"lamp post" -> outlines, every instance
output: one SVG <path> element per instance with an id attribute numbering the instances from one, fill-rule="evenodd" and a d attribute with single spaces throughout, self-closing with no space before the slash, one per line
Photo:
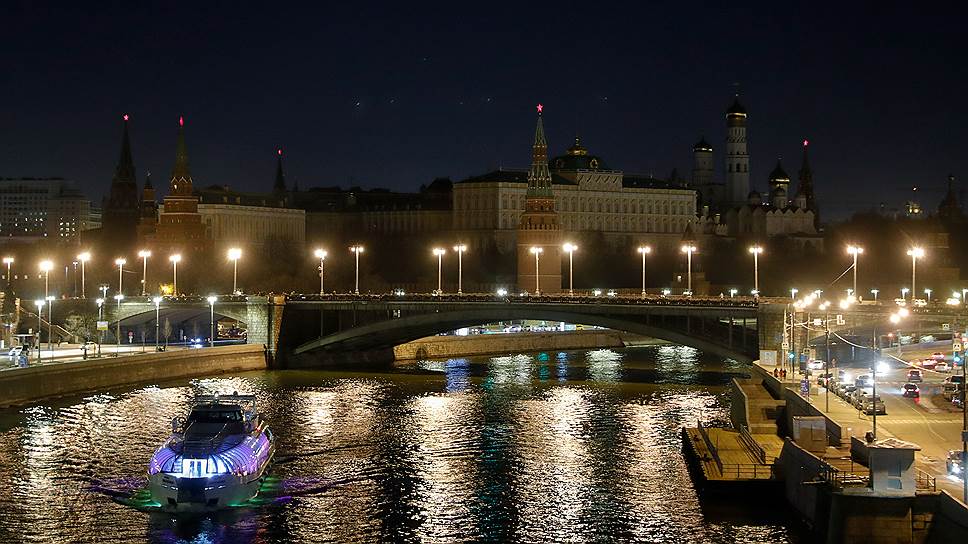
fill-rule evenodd
<path id="1" fill-rule="evenodd" d="M 353 252 L 355 256 L 355 282 L 354 293 L 358 295 L 359 293 L 359 264 L 360 254 L 364 251 L 364 247 L 358 244 L 350 247 L 351 252 Z"/>
<path id="2" fill-rule="evenodd" d="M 156 310 L 155 335 L 155 351 L 158 352 L 159 350 L 159 344 L 160 322 L 160 303 L 162 300 L 162 296 L 155 296 L 152 300 L 155 306 Z"/>
<path id="3" fill-rule="evenodd" d="M 458 289 L 457 294 L 462 296 L 462 254 L 466 251 L 467 247 L 464 243 L 459 243 L 452 248 L 458 255 Z"/>
<path id="4" fill-rule="evenodd" d="M 234 295 L 238 293 L 237 284 L 237 280 L 238 262 L 242 255 L 242 250 L 239 248 L 230 248 L 227 253 L 228 259 L 233 261 L 233 285 L 232 294 Z"/>
<path id="5" fill-rule="evenodd" d="M 118 294 L 123 293 L 122 284 L 123 286 L 123 280 L 122 276 L 123 272 L 123 267 L 126 263 L 126 259 L 122 258 L 116 258 L 115 263 L 119 269 L 119 283 Z"/>
<path id="6" fill-rule="evenodd" d="M 917 259 L 924 257 L 925 253 L 924 249 L 920 247 L 913 247 L 907 251 L 907 255 L 911 257 L 912 265 L 912 282 L 911 286 L 912 302 L 916 299 L 916 267 Z"/>
<path id="7" fill-rule="evenodd" d="M 54 296 L 47 296 L 46 299 L 48 303 L 48 327 L 49 331 L 48 336 L 48 348 L 50 353 L 51 361 L 53 358 L 53 349 L 52 345 L 53 327 L 53 317 L 52 312 L 53 306 Z"/>
<path id="8" fill-rule="evenodd" d="M 446 253 L 445 249 L 441 248 L 433 248 L 433 255 L 437 256 L 438 264 L 438 283 L 436 293 L 438 294 L 442 294 L 442 256 Z"/>
<path id="9" fill-rule="evenodd" d="M 39 299 L 34 301 L 37 308 L 38 322 L 36 348 L 37 346 L 37 362 L 40 363 L 41 361 L 41 338 L 42 316 L 43 305 L 47 302 Z"/>
<path id="10" fill-rule="evenodd" d="M 217 300 L 217 296 L 211 295 L 206 298 L 210 305 L 210 347 L 214 347 L 215 334 L 214 315 L 214 305 Z"/>
<path id="11" fill-rule="evenodd" d="M 697 247 L 692 244 L 685 244 L 681 247 L 681 251 L 687 255 L 687 292 L 690 297 L 692 294 L 691 269 L 692 256 L 695 251 L 696 253 Z"/>
<path id="12" fill-rule="evenodd" d="M 825 342 L 826 347 L 825 364 L 825 409 L 829 414 L 829 390 L 831 377 L 829 372 L 830 358 L 830 342 L 829 319 L 829 302 L 825 301 L 819 306 L 824 312 Z"/>
<path id="13" fill-rule="evenodd" d="M 931 303 L 931 297 L 932 289 L 928 288 L 925 288 L 924 291 L 926 298 L 927 303 Z"/>
<path id="14" fill-rule="evenodd" d="M 6 265 L 7 269 L 7 273 L 6 278 L 8 285 L 12 282 L 11 270 L 12 264 L 15 260 L 14 257 L 6 256 L 8 257 L 3 257 L 2 262 Z"/>
<path id="15" fill-rule="evenodd" d="M 651 252 L 652 248 L 647 245 L 643 246 L 639 246 L 637 250 L 641 255 L 641 295 L 643 298 L 647 296 L 646 277 L 646 267 L 647 257 Z"/>
<path id="16" fill-rule="evenodd" d="M 853 256 L 853 261 L 853 292 L 856 297 L 857 292 L 858 294 L 857 288 L 858 266 L 858 256 L 863 253 L 864 249 L 859 246 L 851 244 L 847 248 L 847 253 Z"/>
<path id="17" fill-rule="evenodd" d="M 754 296 L 759 297 L 758 271 L 758 257 L 763 251 L 763 247 L 756 245 L 749 248 L 749 252 L 753 255 L 754 261 Z"/>
<path id="18" fill-rule="evenodd" d="M 568 242 L 563 245 L 563 250 L 568 253 L 569 257 L 569 296 L 574 296 L 573 283 L 573 256 L 574 252 L 578 249 L 578 246 L 570 242 Z"/>
<path id="19" fill-rule="evenodd" d="M 909 291 L 909 289 L 905 287 L 901 289 L 902 299 L 902 300 L 906 300 L 906 296 Z"/>
<path id="20" fill-rule="evenodd" d="M 49 274 L 53 267 L 52 261 L 48 260 L 44 260 L 40 262 L 40 269 L 45 275 L 45 292 L 44 297 L 45 301 L 49 293 Z"/>
<path id="21" fill-rule="evenodd" d="M 530 251 L 535 257 L 536 286 L 535 291 L 535 296 L 540 296 L 540 274 L 539 261 L 540 255 L 543 251 L 543 248 L 535 246 L 530 247 Z"/>
<path id="22" fill-rule="evenodd" d="M 81 268 L 81 297 L 82 299 L 86 298 L 86 264 L 91 258 L 91 253 L 86 251 L 77 255 L 77 260 L 80 264 Z"/>
<path id="23" fill-rule="evenodd" d="M 797 288 L 792 288 L 790 289 L 791 295 L 791 299 L 795 301 L 798 290 Z"/>
<path id="24" fill-rule="evenodd" d="M 153 253 L 149 250 L 140 250 L 137 255 L 143 260 L 143 274 L 141 282 L 142 288 L 141 296 L 146 296 L 147 292 L 146 288 L 147 284 L 146 280 L 147 266 L 147 260 Z"/>
<path id="25" fill-rule="evenodd" d="M 116 327 L 116 356 L 120 356 L 120 347 L 121 341 L 120 337 L 121 307 L 121 303 L 124 298 L 123 294 L 119 292 L 114 297 L 117 302 L 117 307 L 118 311 Z"/>
<path id="26" fill-rule="evenodd" d="M 879 289 L 871 289 L 870 291 L 873 296 L 875 304 L 877 302 L 878 292 L 879 294 Z"/>
<path id="27" fill-rule="evenodd" d="M 97 298 L 96 302 L 98 309 L 98 321 L 103 320 L 103 305 L 106 299 L 102 298 Z M 103 332 L 98 326 L 98 334 L 99 338 L 98 345 L 98 351 L 97 355 L 100 357 L 101 344 L 103 343 Z"/>
<path id="28" fill-rule="evenodd" d="M 177 282 L 177 266 L 182 258 L 180 254 L 174 254 L 169 256 L 169 260 L 172 264 L 173 268 L 173 296 L 178 297 Z"/>
<path id="29" fill-rule="evenodd" d="M 327 251 L 320 249 L 316 249 L 314 252 L 315 257 L 319 259 L 319 267 L 320 289 L 320 295 L 324 295 L 324 262 L 327 255 Z"/>

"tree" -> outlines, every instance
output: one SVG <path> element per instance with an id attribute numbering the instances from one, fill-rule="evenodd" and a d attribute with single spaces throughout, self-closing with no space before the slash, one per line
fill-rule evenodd
<path id="1" fill-rule="evenodd" d="M 84 315 L 73 313 L 67 316 L 63 324 L 63 328 L 71 335 L 74 340 L 81 338 L 86 341 L 93 337 L 95 326 L 93 314 Z"/>
<path id="2" fill-rule="evenodd" d="M 167 346 L 169 342 L 169 339 L 173 331 L 168 317 L 165 317 L 162 327 L 162 333 L 165 338 L 165 345 Z"/>

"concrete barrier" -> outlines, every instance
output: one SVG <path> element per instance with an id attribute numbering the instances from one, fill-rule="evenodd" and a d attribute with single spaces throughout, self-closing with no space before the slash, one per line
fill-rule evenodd
<path id="1" fill-rule="evenodd" d="M 535 351 L 550 351 L 595 348 L 618 348 L 625 347 L 627 342 L 632 342 L 638 345 L 645 339 L 641 336 L 607 330 L 587 331 L 472 335 L 474 336 L 437 336 L 425 338 L 394 347 L 394 355 L 397 360 L 404 360 L 509 353 L 523 353 Z"/>
<path id="2" fill-rule="evenodd" d="M 38 366 L 0 372 L 0 407 L 25 404 L 51 398 L 108 389 L 126 385 L 149 383 L 234 372 L 266 369 L 266 347 L 262 345 L 238 345 L 199 349 L 193 349 L 135 355 Z"/>

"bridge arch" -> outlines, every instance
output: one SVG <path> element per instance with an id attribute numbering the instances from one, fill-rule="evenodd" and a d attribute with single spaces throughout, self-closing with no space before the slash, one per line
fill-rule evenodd
<path id="1" fill-rule="evenodd" d="M 591 313 L 535 307 L 518 307 L 512 309 L 497 307 L 434 312 L 408 316 L 365 324 L 317 338 L 300 345 L 293 350 L 294 355 L 309 354 L 316 350 L 335 351 L 383 349 L 411 341 L 460 328 L 512 319 L 558 321 L 591 325 L 642 335 L 696 348 L 706 352 L 744 362 L 751 362 L 755 357 L 741 345 L 741 334 L 737 333 L 736 345 L 730 347 L 696 332 L 690 333 L 654 323 L 635 315 L 618 317 Z"/>

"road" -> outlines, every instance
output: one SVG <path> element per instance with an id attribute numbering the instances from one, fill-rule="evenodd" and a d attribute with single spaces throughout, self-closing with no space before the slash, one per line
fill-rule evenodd
<path id="1" fill-rule="evenodd" d="M 40 360 L 38 361 L 37 351 L 31 351 L 27 366 L 31 367 L 40 365 L 57 364 L 84 361 L 83 351 L 77 343 L 63 346 L 54 346 L 53 350 L 46 349 L 46 344 L 40 351 Z M 101 357 L 112 357 L 120 355 L 127 355 L 147 353 L 154 351 L 154 345 L 131 344 L 118 346 L 114 344 L 102 344 L 101 349 Z M 5 349 L 2 356 L 0 354 L 0 371 L 23 368 L 15 359 L 6 355 Z M 88 359 L 96 358 L 96 346 L 88 349 Z M 188 349 L 183 345 L 168 345 L 167 350 Z"/>

